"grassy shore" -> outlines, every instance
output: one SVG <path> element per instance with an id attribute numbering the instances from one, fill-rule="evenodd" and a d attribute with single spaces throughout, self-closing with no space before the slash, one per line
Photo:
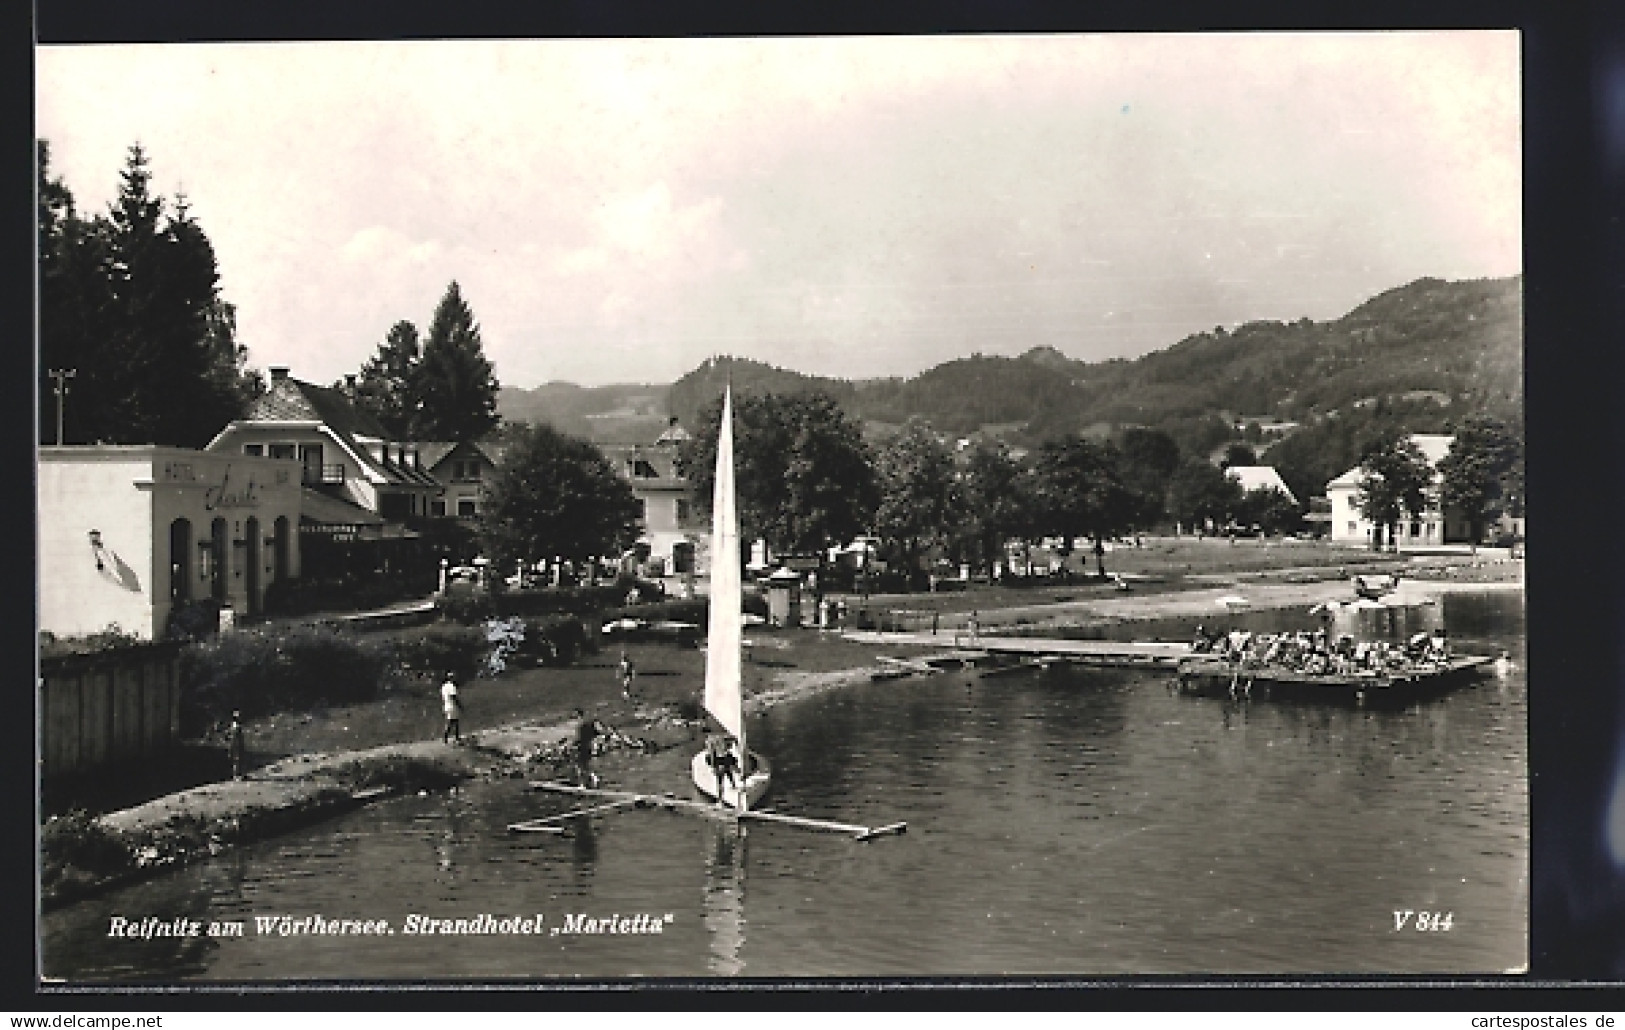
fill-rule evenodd
<path id="1" fill-rule="evenodd" d="M 608 783 L 633 784 L 648 754 L 692 746 L 700 729 L 684 717 L 694 713 L 703 684 L 703 652 L 642 642 L 624 647 L 638 670 L 632 699 L 622 698 L 616 668 L 620 646 L 612 644 L 568 667 L 521 669 L 463 685 L 465 744 L 444 745 L 437 684 L 424 680 L 367 703 L 269 717 L 248 723 L 244 737 L 250 766 L 245 780 L 209 783 L 89 820 L 64 820 L 47 829 L 45 904 L 50 906 L 329 816 L 390 793 L 440 788 L 470 777 L 549 777 L 565 773 L 575 710 L 583 710 L 618 731 L 613 746 L 596 767 Z M 1023 587 L 975 585 L 964 591 L 843 598 L 851 611 L 910 612 L 923 621 L 935 616 L 944 632 L 943 647 L 974 609 L 983 632 L 1086 628 L 1196 615 L 1223 616 L 1218 596 L 1240 594 L 1252 610 L 1291 607 L 1351 597 L 1346 578 L 1357 571 L 1401 571 L 1403 591 L 1413 596 L 1522 583 L 1522 562 L 1490 554 L 1398 558 L 1312 544 L 1152 541 L 1142 548 L 1117 548 L 1107 556 L 1107 571 L 1124 574 L 1128 589 L 1091 579 Z M 751 710 L 870 678 L 887 646 L 853 644 L 833 631 L 755 629 L 744 670 Z"/>

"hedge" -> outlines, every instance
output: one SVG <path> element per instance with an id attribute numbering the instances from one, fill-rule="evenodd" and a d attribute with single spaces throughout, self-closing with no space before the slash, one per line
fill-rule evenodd
<path id="1" fill-rule="evenodd" d="M 183 730 L 197 734 L 237 710 L 247 717 L 332 704 L 370 700 L 378 695 L 396 671 L 394 648 L 385 643 L 318 626 L 302 626 L 268 630 L 239 630 L 184 648 L 179 656 Z"/>

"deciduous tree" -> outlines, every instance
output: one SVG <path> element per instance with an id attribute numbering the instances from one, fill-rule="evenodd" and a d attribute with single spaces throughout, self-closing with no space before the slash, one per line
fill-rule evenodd
<path id="1" fill-rule="evenodd" d="M 1236 512 L 1242 499 L 1242 489 L 1236 481 L 1228 477 L 1222 469 L 1201 458 L 1190 458 L 1183 462 L 1170 481 L 1170 509 L 1174 519 L 1187 526 L 1200 527 L 1211 521 L 1217 526 L 1228 522 Z"/>
<path id="2" fill-rule="evenodd" d="M 1374 526 L 1372 549 L 1380 549 L 1382 533 L 1386 528 L 1390 542 L 1395 539 L 1395 529 L 1404 515 L 1419 519 L 1426 506 L 1432 474 L 1425 457 L 1416 445 L 1406 437 L 1386 436 L 1372 441 L 1362 448 L 1360 466 L 1362 477 L 1354 499 L 1355 505 Z"/>
<path id="3" fill-rule="evenodd" d="M 621 553 L 636 540 L 643 508 L 630 487 L 592 443 L 563 434 L 544 424 L 515 431 L 495 473 L 481 521 L 481 536 L 490 556 L 500 563 L 558 557 L 581 561 Z"/>
<path id="4" fill-rule="evenodd" d="M 880 493 L 875 522 L 876 531 L 902 560 L 906 569 L 919 570 L 922 551 L 945 544 L 962 512 L 962 497 L 952 453 L 922 420 L 911 419 L 900 433 L 880 448 L 876 464 Z"/>
<path id="5" fill-rule="evenodd" d="M 1523 497 L 1522 483 L 1523 443 L 1509 426 L 1497 419 L 1475 418 L 1467 421 L 1457 432 L 1449 452 L 1439 463 L 1441 502 L 1446 509 L 1459 511 L 1469 522 L 1472 542 L 1476 544 L 1482 539 L 1485 525 L 1505 514 L 1521 516 Z"/>
<path id="6" fill-rule="evenodd" d="M 871 525 L 879 498 L 874 462 L 860 429 L 828 394 L 811 391 L 786 395 L 734 396 L 736 491 L 742 538 L 762 538 L 779 551 L 808 551 L 853 539 Z M 721 396 L 705 408 L 698 433 L 683 447 L 682 467 L 695 486 L 695 498 L 701 511 L 709 512 L 721 411 Z"/>
<path id="7" fill-rule="evenodd" d="M 1027 535 L 1032 526 L 1033 490 L 1030 474 L 1002 444 L 983 442 L 971 451 L 962 475 L 964 517 L 960 529 L 961 535 L 974 542 L 974 553 L 984 567 L 990 567 L 993 561 L 1002 558 L 1006 541 L 1014 537 Z"/>
<path id="8" fill-rule="evenodd" d="M 1137 498 L 1121 481 L 1118 453 L 1110 445 L 1094 443 L 1081 437 L 1072 437 L 1046 444 L 1039 450 L 1034 473 L 1037 521 L 1041 531 L 1061 537 L 1066 548 L 1074 537 L 1087 537 L 1094 540 L 1098 573 L 1104 577 L 1103 540 L 1132 528 L 1138 509 Z"/>

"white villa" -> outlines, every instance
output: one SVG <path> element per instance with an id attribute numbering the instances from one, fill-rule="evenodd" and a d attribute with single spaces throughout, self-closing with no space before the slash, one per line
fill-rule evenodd
<path id="1" fill-rule="evenodd" d="M 1422 452 L 1434 474 L 1427 506 L 1420 519 L 1403 521 L 1398 526 L 1395 544 L 1402 549 L 1466 541 L 1471 531 L 1466 521 L 1441 511 L 1438 502 L 1439 475 L 1436 467 L 1449 451 L 1454 439 L 1451 435 L 1415 434 L 1407 438 Z M 1327 495 L 1331 505 L 1330 535 L 1333 542 L 1370 545 L 1376 528 L 1361 513 L 1355 502 L 1364 473 L 1358 466 L 1329 481 Z"/>

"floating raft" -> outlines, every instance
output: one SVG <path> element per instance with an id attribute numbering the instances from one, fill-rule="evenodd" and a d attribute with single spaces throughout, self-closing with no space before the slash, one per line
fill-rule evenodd
<path id="1" fill-rule="evenodd" d="M 1484 656 L 1458 656 L 1439 666 L 1408 671 L 1365 674 L 1311 674 L 1278 668 L 1238 668 L 1220 657 L 1203 655 L 1188 658 L 1179 665 L 1178 680 L 1180 692 L 1200 696 L 1226 698 L 1234 696 L 1257 700 L 1296 700 L 1350 702 L 1362 704 L 1405 704 L 1446 692 L 1470 680 L 1480 668 L 1494 661 Z"/>
<path id="2" fill-rule="evenodd" d="M 743 813 L 724 806 L 677 797 L 673 794 L 650 794 L 585 787 L 551 781 L 532 781 L 529 785 L 533 789 L 592 798 L 611 799 L 610 804 L 563 813 L 556 816 L 509 825 L 510 832 L 554 832 L 542 827 L 574 817 L 615 809 L 655 807 L 726 820 L 742 819 L 791 825 L 806 829 L 847 834 L 860 841 L 906 832 L 906 821 L 877 827 L 790 815 L 769 810 L 748 810 Z"/>

